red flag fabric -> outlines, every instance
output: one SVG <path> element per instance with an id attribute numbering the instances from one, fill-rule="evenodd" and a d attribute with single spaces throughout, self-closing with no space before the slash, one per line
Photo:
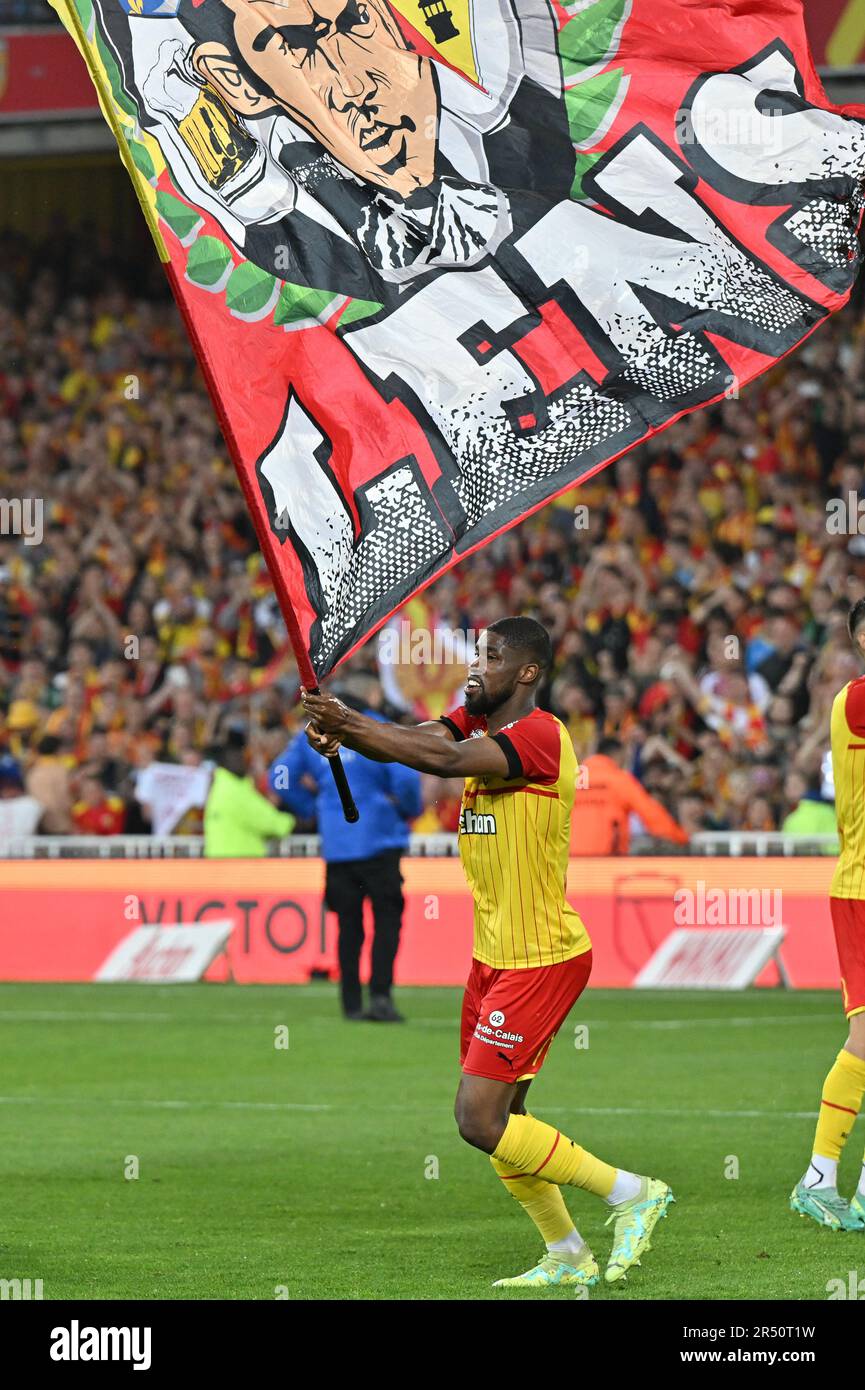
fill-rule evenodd
<path id="1" fill-rule="evenodd" d="M 858 269 L 865 161 L 865 109 L 829 106 L 808 53 L 799 0 L 322 0 L 52 0 L 84 54 L 136 185 L 212 394 L 304 674 L 323 677 L 414 593 L 466 554 L 683 414 L 737 391 L 793 348 L 847 299 Z"/>

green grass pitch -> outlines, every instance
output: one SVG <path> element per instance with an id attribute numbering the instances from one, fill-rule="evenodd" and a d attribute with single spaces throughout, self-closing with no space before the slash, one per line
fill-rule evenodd
<path id="1" fill-rule="evenodd" d="M 0 985 L 0 1188 L 4 1196 L 0 1246 L 0 1278 L 42 1278 L 45 1298 L 525 1299 L 537 1293 L 491 1290 L 491 1281 L 531 1266 L 540 1252 L 537 1233 L 495 1178 L 485 1157 L 459 1140 L 452 1118 L 460 991 L 402 990 L 398 999 L 411 1021 L 405 1026 L 345 1023 L 338 1017 L 334 987 L 15 985 Z M 865 1270 L 865 1234 L 833 1235 L 789 1213 L 787 1198 L 807 1159 L 822 1080 L 846 1033 L 836 995 L 758 991 L 735 995 L 588 991 L 565 1025 L 531 1094 L 531 1109 L 612 1163 L 665 1177 L 679 1199 L 656 1233 L 653 1250 L 622 1287 L 592 1289 L 590 1299 L 827 1299 L 827 1281 Z M 611 1243 L 604 1205 L 581 1191 L 565 1190 L 570 1210 L 603 1265 Z M 847 1143 L 840 1188 L 853 1191 L 862 1158 L 862 1124 Z M 573 1289 L 539 1296 L 573 1299 Z"/>

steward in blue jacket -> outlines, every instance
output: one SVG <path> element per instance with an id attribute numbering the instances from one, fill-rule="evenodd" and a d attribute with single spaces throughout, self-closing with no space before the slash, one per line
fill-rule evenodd
<path id="1" fill-rule="evenodd" d="M 396 763 L 377 763 L 350 749 L 341 749 L 341 756 L 361 818 L 354 824 L 346 823 L 331 772 L 301 731 L 271 766 L 268 780 L 286 808 L 300 819 L 317 821 L 326 867 L 325 902 L 338 918 L 341 997 L 344 1016 L 349 1020 L 402 1021 L 392 1002 L 393 967 L 398 948 L 404 904 L 400 859 L 409 842 L 410 822 L 422 813 L 420 773 Z M 369 1009 L 364 1011 L 358 964 L 364 939 L 363 910 L 367 896 L 371 901 L 374 923 Z M 374 711 L 364 708 L 369 717 L 380 718 Z"/>

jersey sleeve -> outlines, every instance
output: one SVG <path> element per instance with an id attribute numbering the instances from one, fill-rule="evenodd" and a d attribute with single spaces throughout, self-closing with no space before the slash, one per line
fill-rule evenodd
<path id="1" fill-rule="evenodd" d="M 503 750 L 508 760 L 508 775 L 510 780 L 521 778 L 531 782 L 556 783 L 560 773 L 561 742 L 559 724 L 552 718 L 530 716 L 520 720 L 492 737 Z"/>
<path id="2" fill-rule="evenodd" d="M 848 725 L 853 734 L 865 737 L 865 680 L 859 679 L 851 683 L 848 689 L 845 704 L 845 714 Z"/>
<path id="3" fill-rule="evenodd" d="M 471 716 L 464 706 L 459 706 L 446 715 L 439 716 L 439 720 L 448 728 L 457 742 L 462 741 L 470 736 L 477 730 L 485 730 L 486 722 L 484 716 Z"/>

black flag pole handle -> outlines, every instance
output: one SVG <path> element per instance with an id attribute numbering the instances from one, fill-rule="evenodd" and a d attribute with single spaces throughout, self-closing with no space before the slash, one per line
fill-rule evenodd
<path id="1" fill-rule="evenodd" d="M 345 770 L 338 752 L 335 756 L 327 758 L 339 796 L 346 822 L 355 824 L 359 819 L 359 812 L 354 801 Z M 310 688 L 310 694 L 320 694 L 320 688 L 316 685 Z"/>

